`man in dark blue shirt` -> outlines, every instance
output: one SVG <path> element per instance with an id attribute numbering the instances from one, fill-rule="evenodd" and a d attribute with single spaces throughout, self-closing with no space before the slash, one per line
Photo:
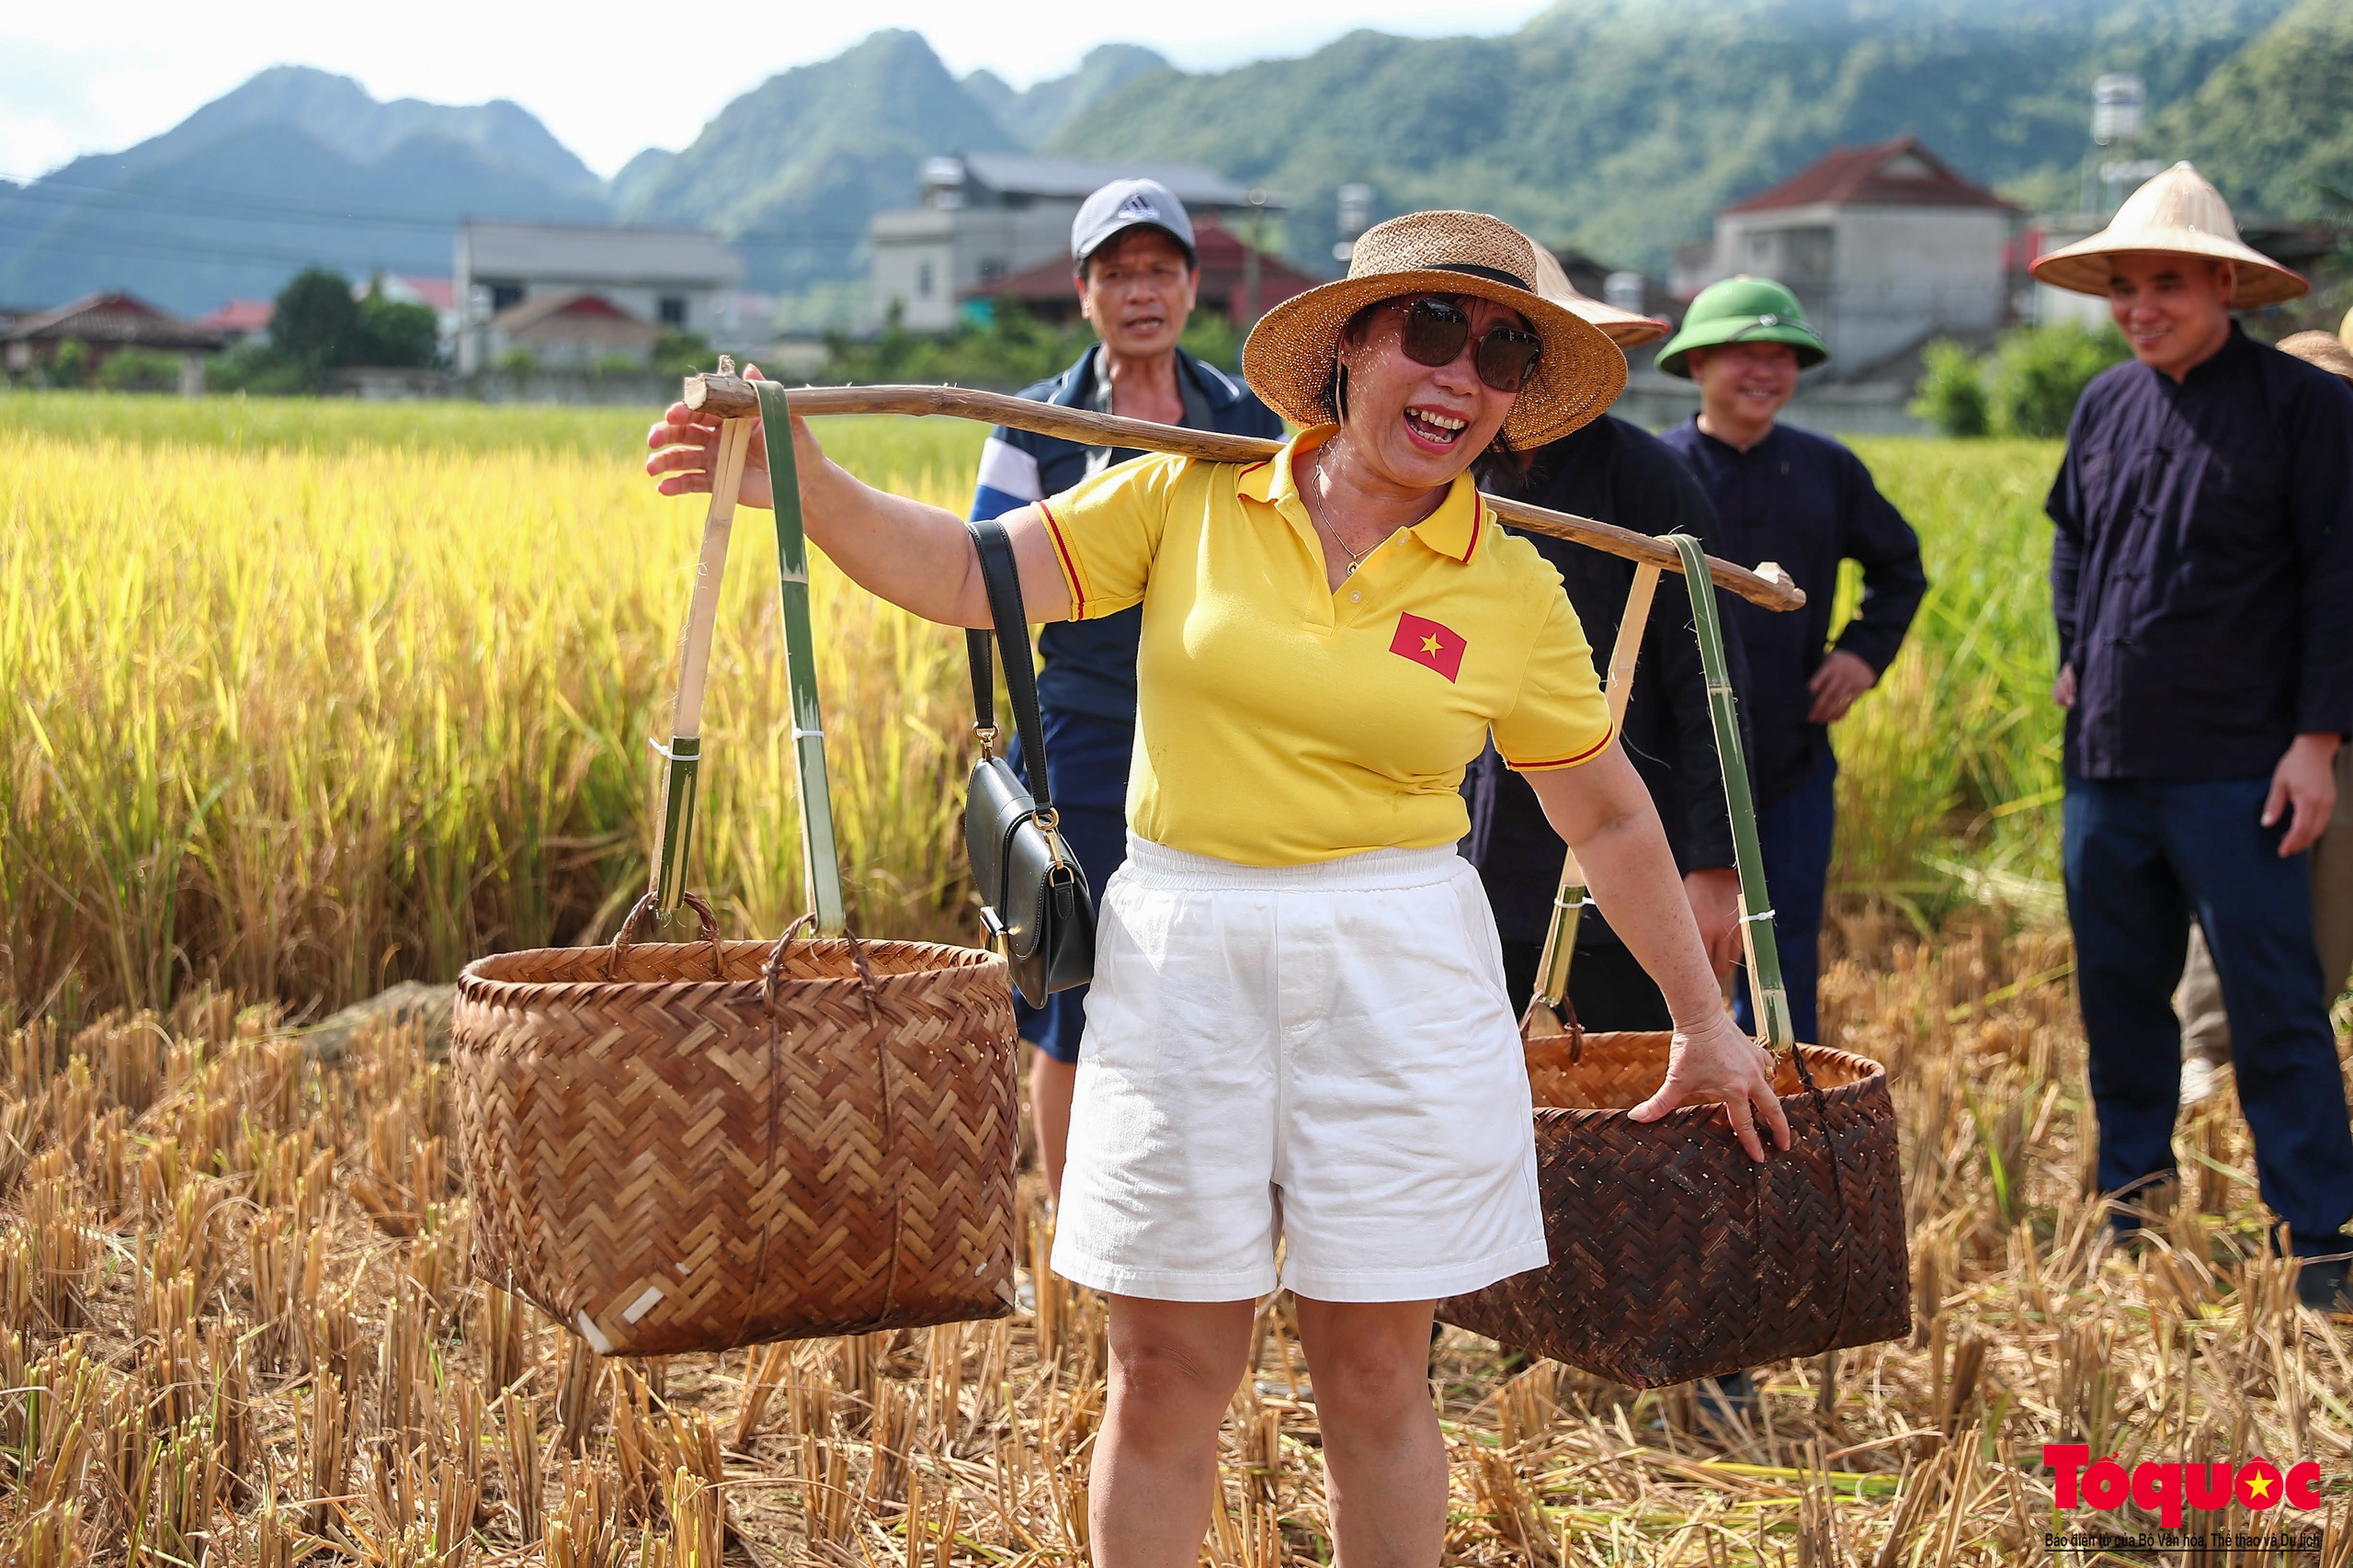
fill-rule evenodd
<path id="1" fill-rule="evenodd" d="M 1097 190 L 1081 208 L 1072 229 L 1074 280 L 1083 313 L 1101 340 L 1061 375 L 1026 389 L 1020 395 L 1047 403 L 1231 434 L 1280 437 L 1282 422 L 1240 382 L 1177 347 L 1195 297 L 1196 258 L 1189 216 L 1173 193 L 1154 180 L 1124 178 Z M 1125 857 L 1125 800 L 1136 718 L 1136 660 L 1141 608 L 1096 619 L 1049 625 L 1038 636 L 1043 662 L 1038 683 L 1051 789 L 1063 837 L 1076 854 L 1097 899 Z M 993 518 L 1067 489 L 1092 473 L 1141 454 L 997 427 L 983 447 L 972 517 Z M 1051 1190 L 1058 1197 L 1084 1016 L 1085 990 L 1055 994 L 1040 1010 L 1016 1004 L 1020 1034 L 1039 1048 L 1030 1062 L 1032 1119 Z"/>
<path id="2" fill-rule="evenodd" d="M 2353 392 L 2327 372 L 2246 338 L 2229 312 L 2302 294 L 2304 280 L 2243 244 L 2221 195 L 2182 163 L 2136 191 L 2105 232 L 2036 262 L 2042 281 L 2106 296 L 2135 358 L 2096 379 L 2079 403 L 2047 508 L 2055 525 L 2052 581 L 2063 665 L 2053 695 L 2066 708 L 2064 871 L 2100 1139 L 2097 1180 L 2102 1192 L 2125 1199 L 2172 1176 L 2180 1030 L 2168 1001 L 2183 967 L 2188 917 L 2204 930 L 2222 984 L 2264 1201 L 2287 1227 L 2307 1305 L 2340 1305 L 2353 1209 L 2353 1142 L 2314 942 L 2306 853 L 2334 811 L 2334 756 L 2353 721 Z M 2134 1229 L 2140 1215 L 2120 1209 L 2118 1229 Z"/>
<path id="3" fill-rule="evenodd" d="M 1725 601 L 1746 659 L 1758 837 L 1793 1019 L 1800 1040 L 1818 1040 L 1819 937 L 1835 826 L 1836 759 L 1827 732 L 1878 679 L 1898 652 L 1927 587 L 1916 533 L 1878 491 L 1861 460 L 1835 440 L 1777 424 L 1803 369 L 1828 358 L 1792 292 L 1768 278 L 1736 278 L 1711 286 L 1694 299 L 1680 332 L 1661 349 L 1658 369 L 1699 381 L 1703 405 L 1694 419 L 1661 437 L 1694 472 L 1716 509 L 1722 555 L 1745 565 L 1778 561 L 1808 597 L 1802 611 L 1772 612 L 1734 598 Z M 1858 560 L 1864 582 L 1860 605 L 1832 643 L 1831 619 L 1840 562 Z M 1744 1023 L 1754 1028 L 1744 994 L 1737 1007 Z"/>

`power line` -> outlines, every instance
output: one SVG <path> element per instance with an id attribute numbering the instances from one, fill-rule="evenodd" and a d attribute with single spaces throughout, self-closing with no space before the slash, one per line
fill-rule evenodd
<path id="1" fill-rule="evenodd" d="M 21 188 L 5 200 L 7 205 L 38 201 L 71 211 L 117 205 L 180 205 L 195 215 L 238 212 L 292 222 L 347 226 L 357 225 L 446 231 L 469 221 L 565 223 L 564 219 L 473 219 L 463 213 L 438 213 L 255 199 L 251 194 L 194 189 L 175 183 L 151 182 L 131 175 L 113 184 L 85 186 L 52 177 Z M 816 249 L 824 241 L 854 245 L 869 238 L 869 230 L 814 225 L 795 225 L 788 229 L 746 229 L 729 234 L 714 230 L 725 243 Z M 631 224 L 576 224 L 631 233 Z"/>

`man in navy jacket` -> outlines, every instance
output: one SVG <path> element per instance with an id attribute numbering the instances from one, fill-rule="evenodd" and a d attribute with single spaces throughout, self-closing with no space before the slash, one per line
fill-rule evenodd
<path id="1" fill-rule="evenodd" d="M 1836 440 L 1777 423 L 1802 369 L 1828 358 L 1792 293 L 1773 280 L 1742 277 L 1714 284 L 1694 299 L 1680 331 L 1660 351 L 1658 369 L 1699 381 L 1703 405 L 1698 416 L 1661 437 L 1694 472 L 1715 508 L 1723 557 L 1747 565 L 1778 561 L 1808 597 L 1802 610 L 1773 613 L 1733 597 L 1727 606 L 1747 660 L 1756 822 L 1776 938 L 1798 1039 L 1817 1042 L 1818 947 L 1835 827 L 1836 760 L 1828 732 L 1878 680 L 1898 652 L 1927 586 L 1916 534 L 1878 491 L 1862 461 Z M 1848 558 L 1861 566 L 1863 593 L 1853 616 L 1830 641 L 1839 564 Z M 1752 1028 L 1744 992 L 1737 1011 Z"/>
<path id="2" fill-rule="evenodd" d="M 1225 433 L 1279 438 L 1282 422 L 1238 381 L 1185 352 L 1177 344 L 1195 299 L 1196 256 L 1189 216 L 1173 194 L 1156 181 L 1123 178 L 1090 195 L 1074 222 L 1072 251 L 1081 310 L 1101 340 L 1063 374 L 1023 390 L 1022 396 L 1055 404 Z M 1141 608 L 1100 619 L 1049 625 L 1038 636 L 1043 663 L 1038 684 L 1051 791 L 1063 833 L 1097 898 L 1125 857 L 1125 801 L 1136 714 L 1136 660 Z M 997 427 L 984 444 L 972 517 L 990 519 L 1063 491 L 1099 470 L 1140 454 Z M 1040 1010 L 1017 1005 L 1019 1032 L 1038 1048 L 1030 1060 L 1033 1123 L 1051 1190 L 1058 1196 L 1084 1018 L 1085 988 L 1055 994 Z"/>
<path id="3" fill-rule="evenodd" d="M 2066 709 L 2063 867 L 2100 1137 L 2097 1177 L 2123 1233 L 2137 1228 L 2143 1196 L 2173 1176 L 2180 1029 L 2168 1000 L 2183 968 L 2189 916 L 2204 930 L 2229 1016 L 2240 1100 L 2254 1135 L 2260 1194 L 2305 1262 L 2298 1282 L 2306 1305 L 2342 1308 L 2353 1206 L 2353 1140 L 2316 952 L 2306 852 L 2335 810 L 2334 759 L 2353 718 L 2353 392 L 2326 371 L 2247 338 L 2229 312 L 2302 294 L 2305 280 L 2244 244 L 2220 195 L 2185 162 L 2143 185 L 2103 233 L 2036 261 L 2041 281 L 2105 297 L 2135 357 L 2096 379 L 2080 399 L 2047 509 L 2055 525 L 2052 581 L 2063 665 L 2052 695 Z"/>

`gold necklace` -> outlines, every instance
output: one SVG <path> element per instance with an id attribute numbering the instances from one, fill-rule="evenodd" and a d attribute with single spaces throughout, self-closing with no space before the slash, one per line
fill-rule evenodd
<path id="1" fill-rule="evenodd" d="M 1354 575 L 1363 562 L 1364 558 L 1378 547 L 1379 540 L 1361 553 L 1351 550 L 1336 531 L 1319 518 L 1317 523 L 1350 559 L 1343 574 L 1343 581 Z"/>
<path id="2" fill-rule="evenodd" d="M 1354 575 L 1368 556 L 1391 536 L 1386 536 L 1358 551 L 1348 547 L 1335 527 L 1322 517 L 1315 506 L 1307 505 L 1307 493 L 1303 488 L 1301 493 L 1302 503 L 1309 510 L 1312 522 L 1350 558 L 1343 574 L 1343 582 Z M 1320 475 L 1322 453 L 1320 449 L 1310 458 L 1311 477 Z"/>

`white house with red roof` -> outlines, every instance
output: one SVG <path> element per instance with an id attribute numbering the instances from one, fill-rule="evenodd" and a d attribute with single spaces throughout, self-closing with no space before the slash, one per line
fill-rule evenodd
<path id="1" fill-rule="evenodd" d="M 1745 274 L 1775 278 L 1793 290 L 1832 349 L 1834 374 L 1855 377 L 1901 358 L 1934 335 L 1980 336 L 2006 324 L 2022 280 L 2010 276 L 2022 210 L 1956 172 L 1909 134 L 1869 146 L 1836 148 L 1789 179 L 1719 210 L 1711 246 L 1693 247 L 1677 270 L 1676 291 L 1687 297 L 1720 278 Z"/>

